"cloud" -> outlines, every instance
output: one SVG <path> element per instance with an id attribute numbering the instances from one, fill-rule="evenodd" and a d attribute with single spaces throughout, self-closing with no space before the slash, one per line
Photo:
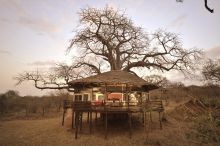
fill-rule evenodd
<path id="1" fill-rule="evenodd" d="M 49 19 L 45 18 L 36 18 L 34 19 L 30 17 L 25 16 L 27 17 L 21 17 L 18 19 L 18 23 L 22 24 L 22 25 L 31 29 L 38 32 L 39 33 L 44 33 L 42 32 L 49 34 L 51 34 L 59 32 L 60 30 L 58 26 L 51 22 L 50 21 Z"/>
<path id="2" fill-rule="evenodd" d="M 44 4 L 44 2 L 37 2 L 33 1 L 27 2 L 23 1 L 13 0 L 7 1 L 9 0 L 3 0 L 0 5 L 0 13 L 1 11 L 0 20 L 2 22 L 15 22 L 38 33 L 42 33 L 50 35 L 54 36 L 53 35 L 61 30 L 60 25 L 61 27 L 61 22 L 59 21 L 54 20 L 51 16 L 52 11 L 49 6 Z M 39 8 L 40 12 L 36 12 Z"/>
<path id="3" fill-rule="evenodd" d="M 165 75 L 169 81 L 170 80 L 172 82 L 181 82 L 185 84 L 186 86 L 193 85 L 202 85 L 201 76 L 200 70 L 194 71 L 192 75 L 186 74 L 186 76 L 182 73 L 179 71 L 174 70 L 167 72 Z"/>
<path id="4" fill-rule="evenodd" d="M 10 20 L 6 18 L 0 18 L 0 21 L 4 23 L 6 23 L 10 22 Z"/>
<path id="5" fill-rule="evenodd" d="M 30 63 L 28 63 L 28 65 L 33 66 L 52 66 L 56 64 L 56 62 L 52 60 L 48 61 L 37 61 Z"/>
<path id="6" fill-rule="evenodd" d="M 37 32 L 39 33 L 35 33 L 40 36 L 46 35 L 45 34 L 41 32 Z"/>
<path id="7" fill-rule="evenodd" d="M 213 58 L 220 58 L 220 46 L 215 47 L 211 48 L 210 48 L 205 51 L 205 53 L 208 57 Z"/>
<path id="8" fill-rule="evenodd" d="M 182 28 L 181 27 L 184 23 L 187 18 L 187 16 L 188 15 L 184 14 L 182 15 L 181 15 L 172 21 L 168 26 L 169 27 L 173 27 L 178 29 Z"/>
<path id="9" fill-rule="evenodd" d="M 11 55 L 12 53 L 11 52 L 6 50 L 0 49 L 0 54 L 2 54 Z"/>

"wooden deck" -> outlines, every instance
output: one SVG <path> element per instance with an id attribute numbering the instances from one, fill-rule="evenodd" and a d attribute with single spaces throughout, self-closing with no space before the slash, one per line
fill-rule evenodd
<path id="1" fill-rule="evenodd" d="M 63 116 L 62 125 L 64 125 L 64 120 L 66 112 L 68 108 L 72 109 L 72 128 L 75 129 L 75 138 L 77 139 L 79 129 L 82 129 L 82 117 L 83 113 L 87 113 L 88 114 L 87 119 L 87 123 L 89 124 L 90 134 L 92 131 L 92 127 L 93 123 L 92 118 L 93 113 L 95 113 L 95 122 L 97 119 L 97 114 L 100 114 L 103 120 L 105 127 L 104 125 L 105 133 L 105 138 L 107 138 L 108 130 L 108 116 L 111 114 L 127 114 L 128 116 L 129 130 L 129 134 L 131 138 L 132 132 L 132 122 L 131 118 L 133 113 L 142 113 L 143 121 L 144 126 L 146 126 L 146 113 L 149 112 L 150 114 L 150 119 L 151 117 L 151 112 L 157 112 L 159 113 L 159 117 L 160 127 L 162 130 L 161 114 L 164 110 L 163 105 L 161 100 L 148 101 L 142 102 L 144 103 L 130 102 L 115 102 L 117 103 L 109 102 L 105 102 L 98 104 L 94 102 L 86 101 L 75 101 L 75 102 L 68 100 L 64 100 L 63 109 L 64 109 Z"/>

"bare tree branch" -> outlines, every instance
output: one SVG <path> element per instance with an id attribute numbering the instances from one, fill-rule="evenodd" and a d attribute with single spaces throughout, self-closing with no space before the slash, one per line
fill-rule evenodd
<path id="1" fill-rule="evenodd" d="M 151 39 L 152 48 L 148 48 L 141 53 L 137 54 L 138 55 L 140 59 L 136 61 L 129 63 L 125 68 L 124 66 L 123 70 L 127 71 L 134 67 L 145 67 L 149 68 L 152 67 L 156 69 L 168 71 L 173 69 L 177 70 L 184 71 L 188 69 L 193 69 L 194 67 L 192 64 L 194 60 L 199 59 L 201 54 L 202 54 L 201 50 L 195 49 L 186 49 L 182 48 L 182 45 L 177 35 L 172 33 L 166 32 L 162 30 L 158 30 L 156 33 L 152 34 Z"/>
<path id="2" fill-rule="evenodd" d="M 78 70 L 76 66 L 69 66 L 65 64 L 57 64 L 55 67 L 51 68 L 50 73 L 40 73 L 39 71 L 31 72 L 25 72 L 16 76 L 14 79 L 17 80 L 16 86 L 26 81 L 33 81 L 36 88 L 39 89 L 43 90 L 44 89 L 59 89 L 57 90 L 65 89 L 69 91 L 73 91 L 70 89 L 69 90 L 68 82 L 75 79 L 80 78 L 81 78 L 86 74 L 82 74 L 84 73 L 80 71 L 76 71 Z"/>

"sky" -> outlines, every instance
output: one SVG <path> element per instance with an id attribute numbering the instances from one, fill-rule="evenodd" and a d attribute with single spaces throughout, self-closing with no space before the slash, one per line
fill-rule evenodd
<path id="1" fill-rule="evenodd" d="M 42 95 L 51 91 L 42 91 L 34 88 L 32 83 L 25 83 L 15 87 L 16 80 L 12 78 L 20 73 L 37 69 L 44 69 L 58 62 L 71 62 L 72 55 L 78 52 L 72 52 L 72 54 L 66 54 L 66 50 L 70 42 L 70 40 L 74 35 L 74 31 L 79 25 L 79 18 L 78 14 L 81 9 L 89 7 L 99 8 L 103 8 L 107 5 L 125 12 L 127 16 L 134 21 L 135 25 L 140 26 L 147 32 L 154 32 L 155 30 L 162 29 L 179 34 L 183 44 L 183 47 L 188 48 L 196 47 L 204 50 L 207 58 L 220 58 L 220 0 L 208 0 L 209 7 L 214 9 L 214 13 L 210 13 L 205 9 L 203 0 L 185 0 L 181 3 L 177 3 L 176 0 L 0 0 L 0 85 L 0 93 L 3 93 L 10 89 L 19 91 L 20 95 Z M 176 72 L 170 72 L 165 75 L 169 79 L 175 81 L 182 81 L 186 84 L 199 84 L 200 81 L 192 81 L 192 79 L 185 79 L 184 76 Z"/>

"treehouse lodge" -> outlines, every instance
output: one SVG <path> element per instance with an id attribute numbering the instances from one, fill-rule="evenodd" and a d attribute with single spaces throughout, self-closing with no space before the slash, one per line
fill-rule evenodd
<path id="1" fill-rule="evenodd" d="M 151 101 L 149 98 L 149 91 L 158 88 L 158 87 L 154 85 L 147 82 L 141 78 L 134 74 L 125 71 L 115 70 L 88 77 L 87 78 L 79 79 L 69 82 L 69 87 L 74 89 L 74 96 L 73 101 L 64 101 L 64 109 L 62 126 L 64 123 L 65 114 L 68 108 L 72 108 L 72 128 L 75 128 L 75 138 L 77 138 L 79 128 L 82 129 L 82 117 L 84 113 L 88 114 L 87 120 L 88 124 L 89 122 L 90 132 L 92 131 L 93 120 L 92 116 L 95 115 L 95 121 L 97 121 L 98 115 L 103 120 L 104 124 L 105 134 L 105 138 L 107 138 L 108 124 L 108 118 L 112 117 L 113 115 L 126 116 L 128 120 L 129 126 L 129 134 L 131 137 L 131 132 L 132 122 L 131 118 L 133 113 L 142 113 L 143 122 L 146 123 L 146 112 L 157 111 L 159 114 L 160 127 L 162 128 L 161 119 L 161 112 L 163 112 L 163 108 L 162 101 Z"/>

